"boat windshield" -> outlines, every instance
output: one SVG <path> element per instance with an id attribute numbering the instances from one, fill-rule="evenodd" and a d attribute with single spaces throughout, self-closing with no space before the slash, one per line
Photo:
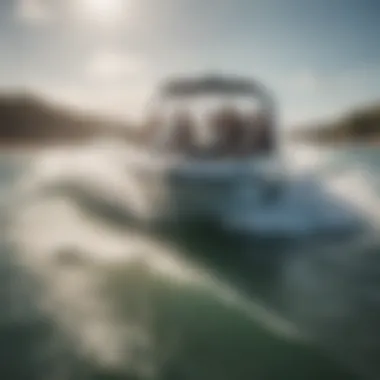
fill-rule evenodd
<path id="1" fill-rule="evenodd" d="M 179 87 L 170 87 L 174 92 L 163 102 L 159 102 L 155 110 L 151 113 L 146 126 L 144 135 L 147 143 L 156 148 L 173 153 L 206 158 L 235 157 L 250 156 L 265 153 L 270 153 L 274 147 L 274 132 L 273 121 L 270 114 L 258 97 L 254 100 L 250 94 L 243 93 L 217 92 L 213 88 L 208 92 L 198 92 L 198 88 L 191 88 L 185 86 Z M 185 90 L 183 94 L 180 90 Z"/>

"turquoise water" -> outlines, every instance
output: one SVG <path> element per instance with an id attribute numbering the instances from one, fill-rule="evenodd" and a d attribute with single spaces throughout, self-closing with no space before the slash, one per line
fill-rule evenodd
<path id="1" fill-rule="evenodd" d="M 125 189 L 121 180 L 124 168 L 104 159 L 116 153 L 105 149 L 90 153 L 84 147 L 77 159 L 65 152 L 26 156 L 3 154 L 0 159 L 0 187 L 4 211 L 1 218 L 3 229 L 0 272 L 2 308 L 0 313 L 1 351 L 0 376 L 5 379 L 327 379 L 377 379 L 380 375 L 377 359 L 380 347 L 377 341 L 380 331 L 380 300 L 378 296 L 380 264 L 376 231 L 380 150 L 353 150 L 332 155 L 317 155 L 318 172 L 324 185 L 344 194 L 364 212 L 374 228 L 344 236 L 321 236 L 287 240 L 254 237 L 247 235 L 224 236 L 210 228 L 185 232 L 172 230 L 173 238 L 169 241 L 132 231 L 123 215 Z M 80 184 L 81 193 L 67 192 L 49 193 L 46 188 L 66 182 Z"/>

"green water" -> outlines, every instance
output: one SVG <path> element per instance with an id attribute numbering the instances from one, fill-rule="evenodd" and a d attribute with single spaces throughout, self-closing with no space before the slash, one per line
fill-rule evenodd
<path id="1" fill-rule="evenodd" d="M 30 246 L 16 245 L 3 245 L 0 275 L 1 288 L 0 347 L 1 351 L 0 372 L 1 379 L 91 379 L 95 380 L 138 379 L 219 379 L 251 379 L 266 380 L 289 379 L 336 379 L 348 380 L 361 379 L 348 370 L 348 363 L 339 363 L 336 357 L 302 336 L 290 336 L 263 323 L 255 315 L 254 300 L 251 307 L 236 301 L 228 302 L 219 289 L 203 279 L 189 281 L 174 279 L 169 275 L 159 274 L 148 265 L 95 260 L 95 253 L 102 249 L 96 239 L 99 234 L 112 241 L 115 227 L 111 222 L 91 236 L 87 229 L 87 219 L 79 223 L 76 219 L 65 225 L 59 211 L 46 220 L 59 227 L 53 231 L 63 237 L 63 250 L 75 252 L 64 259 L 54 259 L 60 250 L 49 253 L 51 259 L 40 258 L 36 253 L 33 235 Z M 241 285 L 241 289 L 249 289 L 261 299 L 269 299 L 275 286 L 276 270 L 262 262 L 254 270 L 245 263 L 238 263 L 230 256 L 215 258 L 229 244 L 238 251 L 238 241 L 221 241 L 216 245 L 210 230 L 202 237 L 189 239 L 184 257 L 211 268 L 210 273 L 218 273 L 230 283 Z M 20 164 L 6 158 L 2 160 L 0 177 L 4 184 L 11 181 Z M 209 257 L 192 255 L 201 245 L 203 250 L 208 239 Z M 276 253 L 283 241 L 266 248 L 266 254 Z M 43 225 L 40 233 L 52 236 L 48 225 Z M 93 324 L 99 329 L 85 335 L 85 329 Z M 82 258 L 82 250 L 93 258 Z M 256 244 L 256 249 L 264 251 L 262 245 Z M 35 218 L 35 224 L 47 222 Z M 105 359 L 113 351 L 113 359 Z M 119 226 L 117 231 L 123 235 L 123 229 Z M 80 241 L 80 248 L 72 248 Z M 78 231 L 78 237 L 71 237 Z"/>

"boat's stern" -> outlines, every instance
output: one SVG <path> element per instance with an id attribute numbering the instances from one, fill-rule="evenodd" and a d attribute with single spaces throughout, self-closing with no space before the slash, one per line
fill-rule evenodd
<path id="1" fill-rule="evenodd" d="M 170 208 L 179 220 L 193 219 L 206 219 L 221 223 L 235 209 L 243 205 L 251 210 L 261 203 L 274 201 L 281 186 L 278 175 L 274 175 L 273 166 L 271 171 L 267 162 L 258 162 L 254 163 L 247 161 L 242 162 L 237 161 L 229 162 L 212 162 L 194 162 L 176 166 L 169 171 L 167 180 L 170 204 Z"/>

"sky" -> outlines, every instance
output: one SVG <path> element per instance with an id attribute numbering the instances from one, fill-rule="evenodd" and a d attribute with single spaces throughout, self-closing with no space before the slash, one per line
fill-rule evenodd
<path id="1" fill-rule="evenodd" d="M 158 81 L 170 75 L 188 75 L 216 72 L 242 75 L 259 79 L 273 91 L 278 101 L 282 125 L 290 125 L 337 116 L 349 108 L 380 101 L 380 1 L 375 0 L 89 0 L 0 0 L 0 90 L 26 89 L 62 103 L 111 115 L 134 117 L 140 115 Z"/>

